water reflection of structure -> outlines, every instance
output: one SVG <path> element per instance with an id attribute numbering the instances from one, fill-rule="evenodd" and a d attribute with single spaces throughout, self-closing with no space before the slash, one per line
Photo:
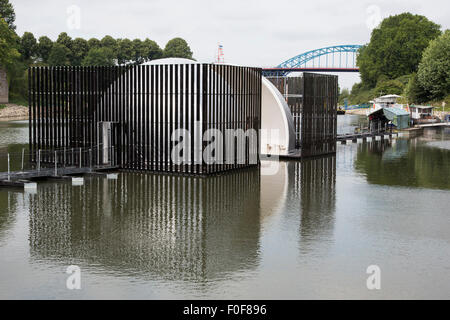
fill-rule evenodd
<path id="1" fill-rule="evenodd" d="M 0 193 L 0 241 L 2 240 L 5 233 L 7 233 L 11 226 L 15 220 L 15 214 L 14 214 L 17 209 L 18 205 L 18 198 L 20 194 L 12 191 L 1 190 Z"/>
<path id="2" fill-rule="evenodd" d="M 303 160 L 300 162 L 293 162 L 289 163 L 290 179 L 289 183 L 294 187 L 290 187 L 291 193 L 289 196 L 292 200 L 299 199 L 301 212 L 300 223 L 300 240 L 305 241 L 320 238 L 325 234 L 330 235 L 334 228 L 334 218 L 336 199 L 336 155 L 323 157 L 314 159 Z"/>
<path id="3" fill-rule="evenodd" d="M 82 187 L 73 187 L 67 184 L 53 184 L 44 186 L 30 200 L 30 243 L 32 256 L 38 259 L 82 260 L 110 269 L 148 276 L 159 276 L 183 280 L 203 280 L 220 277 L 223 273 L 255 268 L 258 262 L 260 223 L 259 211 L 260 199 L 260 179 L 258 170 L 250 170 L 232 174 L 207 178 L 124 173 L 115 182 L 95 177 Z"/>
<path id="4" fill-rule="evenodd" d="M 334 229 L 336 198 L 336 155 L 328 155 L 323 157 L 304 159 L 297 161 L 280 162 L 280 170 L 276 176 L 262 176 L 261 197 L 263 218 L 268 219 L 276 219 L 277 216 L 282 218 L 287 228 L 300 226 L 300 250 L 308 250 L 310 243 L 319 239 L 330 237 Z"/>
<path id="5" fill-rule="evenodd" d="M 355 162 L 355 167 L 356 171 L 364 174 L 368 182 L 373 184 L 403 186 L 408 187 L 419 187 L 445 189 L 450 189 L 450 182 L 448 178 L 449 175 L 450 151 L 427 146 L 422 137 L 418 137 L 411 139 L 404 139 L 373 141 L 369 143 L 358 144 Z"/>

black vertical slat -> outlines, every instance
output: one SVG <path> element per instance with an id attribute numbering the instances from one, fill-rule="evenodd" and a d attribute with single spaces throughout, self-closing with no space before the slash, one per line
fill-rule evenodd
<path id="1" fill-rule="evenodd" d="M 129 143 L 130 153 L 130 159 L 129 168 L 134 170 L 135 162 L 135 108 L 135 103 L 134 99 L 135 91 L 134 84 L 135 86 L 135 74 L 136 66 L 132 66 L 130 69 L 129 85 L 130 99 L 130 104 L 129 109 L 130 115 L 130 119 L 129 123 L 130 127 L 129 131 L 130 133 Z"/>
<path id="2" fill-rule="evenodd" d="M 37 104 L 36 110 L 37 114 L 36 115 L 36 136 L 37 148 L 36 152 L 42 148 L 42 68 L 37 66 L 36 71 L 36 106 Z"/>
<path id="3" fill-rule="evenodd" d="M 71 149 L 75 147 L 74 137 L 75 135 L 74 126 L 74 114 L 76 102 L 75 87 L 76 80 L 75 75 L 75 71 L 74 67 L 70 67 L 70 76 L 71 80 L 70 89 L 70 104 L 69 115 L 70 121 L 68 125 L 69 125 L 70 145 Z M 74 165 L 74 162 L 70 164 Z M 72 156 L 71 159 L 72 161 Z"/>
<path id="4" fill-rule="evenodd" d="M 35 155 L 37 148 L 37 120 L 38 116 L 37 109 L 37 103 L 36 99 L 37 95 L 36 96 L 37 87 L 38 83 L 36 79 L 37 69 L 38 68 L 34 67 L 32 69 L 32 87 L 31 85 L 32 93 L 32 105 L 33 115 L 34 116 L 29 119 L 32 120 L 32 140 L 33 146 L 31 150 L 30 149 L 31 155 L 31 160 L 34 161 L 35 159 Z"/>
<path id="5" fill-rule="evenodd" d="M 136 155 L 136 165 L 135 169 L 140 171 L 141 167 L 142 159 L 141 138 L 142 125 L 143 123 L 142 114 L 141 91 L 141 85 L 142 81 L 141 76 L 141 66 L 137 64 L 136 68 L 135 79 L 136 94 L 135 92 L 136 111 L 135 120 L 136 142 L 135 140 L 137 150 Z"/>
<path id="6" fill-rule="evenodd" d="M 169 170 L 168 151 L 168 139 L 169 121 L 170 117 L 169 102 L 169 74 L 168 76 L 169 69 L 169 65 L 164 65 L 164 95 L 163 124 L 163 138 L 164 140 L 162 144 L 162 148 L 164 156 L 163 161 L 164 165 L 163 168 L 164 172 Z"/>
<path id="7" fill-rule="evenodd" d="M 92 80 L 93 102 L 92 108 L 91 112 L 93 113 L 93 118 L 91 126 L 92 130 L 93 137 L 92 142 L 92 146 L 95 147 L 95 151 L 92 152 L 93 158 L 93 164 L 100 164 L 100 160 L 99 137 L 99 121 L 98 116 L 99 118 L 99 112 L 101 101 L 101 97 L 99 94 L 99 68 L 96 66 L 92 68 L 92 72 L 91 76 Z"/>
<path id="8" fill-rule="evenodd" d="M 173 65 L 169 65 L 168 69 L 169 75 L 168 82 L 169 90 L 167 94 L 169 96 L 165 99 L 168 100 L 167 111 L 168 111 L 167 118 L 168 125 L 166 138 L 167 142 L 166 158 L 167 168 L 168 171 L 171 172 L 173 171 L 173 167 L 171 159 L 171 154 L 172 146 L 171 135 L 173 131 L 173 122 L 172 122 L 174 115 L 175 115 L 173 111 L 174 105 L 174 84 L 173 69 Z"/>
<path id="9" fill-rule="evenodd" d="M 240 129 L 245 130 L 243 123 L 243 119 L 245 115 L 246 109 L 246 104 L 243 105 L 239 104 L 239 99 L 236 99 L 236 95 L 234 91 L 235 91 L 240 79 L 241 73 L 244 73 L 246 68 L 240 67 L 232 68 L 233 72 L 232 86 L 234 101 L 233 109 L 235 121 L 235 126 L 234 130 Z M 244 155 L 242 152 L 242 146 L 237 145 L 238 149 L 237 150 L 239 154 L 238 158 L 239 160 L 237 164 L 238 169 L 239 168 L 244 166 L 240 163 L 244 161 L 243 160 Z M 248 88 L 248 81 L 244 81 L 246 82 L 239 83 L 247 88 Z M 246 144 L 245 139 L 243 142 L 244 144 L 243 148 L 245 149 Z M 245 99 L 248 96 L 244 96 Z M 242 143 L 241 141 L 237 144 Z"/>
<path id="10" fill-rule="evenodd" d="M 218 93 L 218 104 L 219 120 L 220 124 L 219 126 L 223 136 L 222 137 L 222 154 L 223 160 L 220 166 L 220 171 L 224 171 L 225 170 L 226 160 L 226 148 L 225 129 L 224 120 L 225 122 L 224 115 L 225 117 L 223 100 L 224 80 L 224 70 L 223 65 L 221 65 L 217 67 L 217 71 L 218 83 L 217 82 L 218 89 L 217 87 Z"/>
<path id="11" fill-rule="evenodd" d="M 68 94 L 69 88 L 68 69 L 65 65 L 62 70 L 63 87 L 62 106 L 61 122 L 62 128 L 63 144 L 66 149 L 68 148 L 68 121 L 67 112 L 69 104 L 68 99 L 69 101 L 69 92 Z M 66 153 L 65 161 L 64 165 L 68 164 L 67 150 Z"/>
<path id="12" fill-rule="evenodd" d="M 122 69 L 122 89 L 121 87 L 122 95 L 122 121 L 121 125 L 122 139 L 121 154 L 122 152 L 122 161 L 121 166 L 126 169 L 128 165 L 128 117 L 129 112 L 128 105 L 128 87 L 127 78 L 128 80 L 129 67 L 123 66 Z"/>
<path id="13" fill-rule="evenodd" d="M 183 105 L 183 129 L 188 130 L 189 130 L 189 103 L 190 99 L 189 92 L 189 65 L 185 64 L 182 66 L 184 74 L 181 78 L 183 82 L 183 86 L 182 93 L 183 93 L 182 98 L 184 100 Z M 183 149 L 183 158 L 184 162 L 182 171 L 184 172 L 182 173 L 187 173 L 189 171 L 188 164 L 189 158 L 188 160 L 186 156 L 187 154 L 187 150 Z M 190 148 L 188 147 L 185 142 L 184 146 Z M 192 140 L 192 134 L 190 134 L 191 138 Z"/>
<path id="14" fill-rule="evenodd" d="M 80 68 L 81 76 L 81 82 L 80 89 L 81 99 L 80 110 L 81 114 L 80 121 L 81 130 L 80 135 L 81 146 L 83 150 L 82 151 L 83 154 L 81 158 L 83 167 L 85 164 L 84 150 L 86 146 L 86 118 L 85 120 L 86 114 L 86 90 L 85 92 L 86 84 L 86 73 L 85 68 Z"/>
<path id="15" fill-rule="evenodd" d="M 28 99 L 29 119 L 29 146 L 30 155 L 32 154 L 33 150 L 33 146 L 32 127 L 32 120 L 34 116 L 34 111 L 32 105 L 32 80 L 31 82 L 32 76 L 32 70 L 30 67 L 28 70 Z"/>
<path id="16" fill-rule="evenodd" d="M 146 100 L 145 109 L 146 115 L 145 124 L 146 122 L 145 131 L 145 155 L 146 161 L 145 170 L 150 170 L 150 147 L 149 149 L 150 143 L 150 130 L 152 126 L 150 122 L 151 120 L 151 109 L 150 76 L 150 66 L 146 64 L 145 69 L 145 81 L 146 95 L 145 93 Z"/>
<path id="17" fill-rule="evenodd" d="M 242 121 L 242 125 L 244 128 L 245 133 L 249 128 L 248 123 L 249 125 L 249 115 L 251 111 L 252 103 L 253 95 L 252 97 L 253 91 L 253 73 L 251 68 L 245 68 L 244 73 L 240 80 L 242 82 L 246 82 L 248 87 L 247 104 L 243 117 Z M 244 158 L 245 162 L 244 166 L 248 166 L 250 164 L 249 161 L 251 137 L 250 132 L 248 136 L 250 137 L 246 138 L 246 142 L 244 154 Z"/>
<path id="18" fill-rule="evenodd" d="M 45 106 L 44 104 L 45 112 L 45 144 L 44 149 L 47 150 L 49 149 L 49 98 L 49 69 L 45 67 L 45 77 L 44 75 L 45 83 Z M 44 158 L 46 162 L 47 160 L 47 151 L 44 155 Z"/>
<path id="19" fill-rule="evenodd" d="M 219 114 L 218 105 L 218 93 L 217 80 L 218 76 L 217 71 L 217 66 L 213 64 L 211 67 L 212 68 L 212 72 L 213 78 L 212 83 L 213 103 L 212 101 L 213 119 L 213 127 L 216 129 L 220 130 L 218 118 Z M 220 162 L 214 164 L 214 172 L 218 172 L 220 169 Z M 216 149 L 216 153 L 218 152 L 223 158 L 223 154 L 222 150 Z M 219 162 L 224 160 L 219 158 Z"/>
<path id="20" fill-rule="evenodd" d="M 180 82 L 179 73 L 179 65 L 175 65 L 174 68 L 174 81 L 175 81 L 174 85 L 175 87 L 173 95 L 174 99 L 174 112 L 173 116 L 174 124 L 173 130 L 178 130 L 179 128 L 180 120 L 179 99 L 179 80 Z M 173 159 L 171 158 L 171 162 L 173 166 L 173 171 L 179 172 L 180 165 L 176 164 L 176 166 L 172 161 Z M 171 142 L 171 148 L 175 147 L 174 146 L 174 142 Z"/>
<path id="21" fill-rule="evenodd" d="M 160 77 L 160 73 L 161 65 L 155 65 L 154 68 L 154 113 L 155 117 L 154 128 L 152 131 L 154 134 L 152 149 L 153 154 L 152 158 L 153 164 L 153 170 L 157 171 L 160 167 L 159 158 L 159 152 L 160 126 L 160 88 L 161 84 Z"/>
<path id="22" fill-rule="evenodd" d="M 207 122 L 207 130 L 211 130 L 213 128 L 212 121 L 214 113 L 213 106 L 212 82 L 213 78 L 213 74 L 212 65 L 207 65 L 208 71 L 208 76 L 206 92 L 208 93 L 208 98 L 207 115 L 208 113 Z M 211 164 L 212 159 L 208 159 L 210 164 L 207 164 L 207 173 L 215 172 L 214 171 L 215 164 Z M 215 150 L 215 157 L 217 154 L 217 150 Z"/>
<path id="23" fill-rule="evenodd" d="M 197 63 L 196 73 L 197 71 L 196 82 L 196 124 L 200 123 L 201 119 L 200 117 L 201 109 L 201 78 L 202 80 L 201 65 Z M 195 173 L 200 173 L 200 167 L 201 159 L 198 159 L 199 153 L 200 153 L 197 149 L 197 163 L 195 167 Z M 198 134 L 199 135 L 196 140 L 197 140 L 197 148 L 201 147 L 202 139 L 201 135 L 203 131 L 199 131 Z"/>
<path id="24" fill-rule="evenodd" d="M 225 114 L 226 122 L 226 129 L 231 129 L 232 127 L 232 123 L 230 108 L 230 92 L 229 88 L 230 78 L 230 71 L 228 66 L 224 66 L 225 70 L 225 86 L 224 97 L 225 103 L 224 107 L 226 115 Z M 234 160 L 233 158 L 234 150 L 232 149 L 233 143 L 230 143 L 227 147 L 227 153 L 230 153 L 231 155 L 232 162 L 231 163 L 227 165 L 227 169 L 232 169 L 234 165 Z"/>
<path id="25" fill-rule="evenodd" d="M 127 159 L 128 164 L 127 168 L 132 170 L 133 166 L 133 130 L 133 76 L 133 72 L 134 66 L 130 66 L 127 72 L 127 103 L 126 114 L 128 119 L 127 124 L 127 148 L 128 152 Z"/>
<path id="26" fill-rule="evenodd" d="M 76 138 L 77 146 L 76 144 L 77 149 L 82 148 L 82 143 L 81 139 L 82 135 L 82 128 L 80 124 L 82 120 L 82 97 L 83 99 L 82 90 L 82 75 L 81 68 L 77 67 L 76 66 L 77 88 L 76 86 L 77 91 L 76 95 L 77 99 L 75 119 L 76 119 L 75 123 L 76 127 Z M 77 165 L 79 165 L 79 157 L 76 157 L 77 161 Z"/>
<path id="27" fill-rule="evenodd" d="M 208 78 L 207 65 L 205 64 L 201 64 L 201 91 L 198 92 L 199 96 L 201 94 L 200 98 L 201 102 L 201 106 L 200 110 L 201 114 L 202 127 L 200 132 L 201 158 L 201 162 L 200 166 L 201 174 L 205 174 L 207 169 L 206 167 L 205 160 L 203 157 L 203 152 L 207 143 L 203 141 L 204 134 L 207 129 L 207 121 L 208 117 L 207 112 L 207 106 L 208 96 L 206 91 Z M 200 121 L 200 116 L 199 119 Z"/>
<path id="28" fill-rule="evenodd" d="M 165 65 L 159 65 L 159 96 L 158 111 L 159 123 L 158 142 L 158 146 L 157 150 L 158 154 L 158 170 L 164 171 L 164 167 L 163 160 L 164 162 L 163 155 L 164 157 L 163 150 L 163 145 L 164 119 L 163 114 L 164 102 L 164 98 L 163 98 L 165 93 L 164 88 L 164 73 Z"/>
<path id="29" fill-rule="evenodd" d="M 55 68 L 55 79 L 56 83 L 55 88 L 56 88 L 55 93 L 55 102 L 56 100 L 55 107 L 55 114 L 56 112 L 55 119 L 55 148 L 59 148 L 60 149 L 62 148 L 60 131 L 61 125 L 60 119 L 61 113 L 61 100 L 60 102 L 61 94 L 61 89 L 62 87 L 60 73 L 60 67 Z"/>
<path id="30" fill-rule="evenodd" d="M 92 112 L 93 108 L 92 97 L 92 67 L 87 67 L 85 68 L 86 76 L 86 84 L 85 88 L 86 94 L 86 121 L 85 119 L 86 127 L 87 146 L 90 150 L 92 147 L 92 124 L 93 120 L 92 118 L 93 114 Z M 86 165 L 89 165 L 88 159 L 87 160 Z M 88 158 L 89 156 L 89 153 L 87 153 Z M 92 155 L 92 150 L 91 153 Z"/>
<path id="31" fill-rule="evenodd" d="M 123 125 L 124 122 L 123 117 L 124 106 L 123 99 L 123 83 L 124 75 L 122 66 L 117 67 L 118 71 L 118 75 L 117 79 L 118 83 L 117 99 L 118 103 L 118 123 L 116 128 L 118 136 L 117 147 L 117 153 L 116 164 L 122 167 L 123 163 L 123 146 L 124 142 Z"/>
<path id="32" fill-rule="evenodd" d="M 155 75 L 155 66 L 151 64 L 149 78 L 151 83 L 150 110 L 150 133 L 149 146 L 150 158 L 149 156 L 150 162 L 150 170 L 155 171 L 155 158 L 154 147 L 156 143 L 155 137 L 156 133 L 156 107 L 156 103 L 157 95 L 156 97 L 157 86 L 156 81 L 157 83 L 157 78 Z"/>
<path id="33" fill-rule="evenodd" d="M 190 89 L 189 87 L 190 95 L 189 118 L 190 125 L 189 127 L 189 131 L 191 135 L 191 156 L 189 168 L 189 173 L 194 173 L 194 167 L 195 163 L 194 159 L 195 153 L 195 143 L 196 137 L 194 128 L 195 115 L 194 111 L 195 103 L 195 96 L 194 92 L 195 80 L 195 65 L 191 63 L 190 68 Z"/>
<path id="34" fill-rule="evenodd" d="M 56 100 L 55 98 L 56 88 L 55 71 L 57 67 L 53 67 L 50 69 L 49 80 L 49 104 L 50 102 L 49 109 L 49 146 L 49 154 L 51 159 L 53 156 L 53 152 L 50 150 L 54 150 L 55 146 L 56 124 Z"/>
<path id="35" fill-rule="evenodd" d="M 133 148 L 133 170 L 134 170 L 138 169 L 139 157 L 138 136 L 138 104 L 137 100 L 138 96 L 138 91 L 137 93 L 138 87 L 137 88 L 138 81 L 137 76 L 139 65 L 138 67 L 137 65 L 133 67 L 133 75 L 132 79 L 133 83 L 133 136 L 132 140 Z"/>

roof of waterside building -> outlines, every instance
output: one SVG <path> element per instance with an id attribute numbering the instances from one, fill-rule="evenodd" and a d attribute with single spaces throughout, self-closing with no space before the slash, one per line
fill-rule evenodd
<path id="1" fill-rule="evenodd" d="M 409 107 L 412 107 L 420 109 L 426 109 L 435 108 L 434 106 L 430 106 L 416 105 L 412 105 Z"/>
<path id="2" fill-rule="evenodd" d="M 409 115 L 409 112 L 406 111 L 402 109 L 394 107 L 388 107 L 390 108 L 385 108 L 384 111 L 387 111 L 393 113 L 393 114 L 398 116 L 401 115 Z"/>

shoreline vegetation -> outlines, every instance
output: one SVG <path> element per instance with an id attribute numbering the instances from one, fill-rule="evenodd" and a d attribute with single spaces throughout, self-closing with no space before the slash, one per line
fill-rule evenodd
<path id="1" fill-rule="evenodd" d="M 372 31 L 370 41 L 359 49 L 356 63 L 359 68 L 361 82 L 355 83 L 351 89 L 344 88 L 340 91 L 339 104 L 343 105 L 346 100 L 348 105 L 365 104 L 377 97 L 388 94 L 395 94 L 403 97 L 398 101 L 403 104 L 428 105 L 442 109 L 442 101 L 448 106 L 443 110 L 450 111 L 450 71 L 448 67 L 450 62 L 450 30 L 443 30 L 440 26 L 424 16 L 412 14 L 408 12 L 387 17 Z"/>
<path id="2" fill-rule="evenodd" d="M 43 66 L 114 66 L 137 65 L 145 62 L 162 58 L 182 58 L 194 60 L 193 53 L 187 41 L 180 37 L 172 38 L 162 47 L 155 41 L 147 37 L 143 39 L 115 38 L 109 35 L 105 35 L 101 38 L 73 38 L 65 32 L 61 32 L 55 40 L 43 35 L 35 35 L 27 31 L 20 36 L 16 31 L 14 6 L 7 0 L 0 0 L 0 69 L 6 70 L 9 102 L 13 104 L 26 105 L 28 100 L 28 68 Z"/>

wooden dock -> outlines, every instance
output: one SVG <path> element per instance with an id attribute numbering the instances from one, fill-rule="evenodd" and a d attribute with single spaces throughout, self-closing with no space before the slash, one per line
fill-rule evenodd
<path id="1" fill-rule="evenodd" d="M 373 138 L 380 137 L 383 139 L 387 135 L 390 139 L 394 136 L 398 137 L 398 133 L 387 132 L 383 132 L 371 133 L 367 132 L 365 133 L 345 134 L 337 136 L 337 141 L 339 141 L 344 144 L 347 140 L 348 141 L 356 142 L 358 139 L 367 140 L 367 138 Z"/>
<path id="2" fill-rule="evenodd" d="M 421 128 L 433 127 L 450 126 L 450 122 L 440 122 L 438 123 L 423 124 L 419 124 L 415 126 Z"/>
<path id="3" fill-rule="evenodd" d="M 95 166 L 91 167 L 77 167 L 49 168 L 45 168 L 21 171 L 7 172 L 0 172 L 0 187 L 4 186 L 7 187 L 23 187 L 27 184 L 37 180 L 54 179 L 66 179 L 71 178 L 74 176 L 88 174 L 96 174 L 100 172 L 105 171 L 117 170 L 120 167 L 116 166 Z"/>

